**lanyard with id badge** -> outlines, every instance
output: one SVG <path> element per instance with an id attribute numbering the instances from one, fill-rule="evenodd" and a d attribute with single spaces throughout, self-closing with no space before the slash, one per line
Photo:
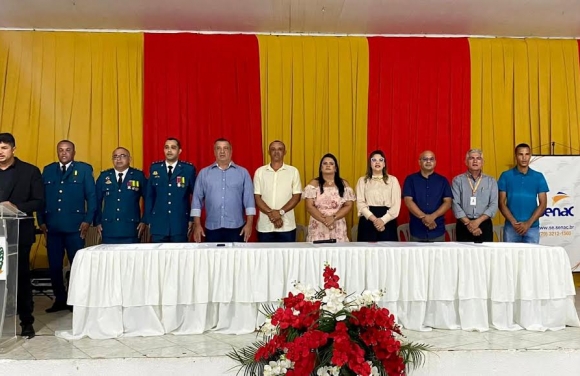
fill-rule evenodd
<path id="1" fill-rule="evenodd" d="M 482 179 L 482 175 L 480 174 L 479 178 L 478 178 L 475 186 L 473 185 L 472 180 L 468 174 L 467 177 L 470 187 L 472 191 L 472 195 L 470 199 L 470 206 L 476 207 L 477 203 L 476 198 L 476 193 Z M 475 207 L 474 210 L 475 212 Z"/>

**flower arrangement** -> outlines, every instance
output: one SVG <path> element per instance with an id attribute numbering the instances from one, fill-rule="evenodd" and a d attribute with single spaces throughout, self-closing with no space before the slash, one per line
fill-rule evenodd
<path id="1" fill-rule="evenodd" d="M 404 375 L 409 366 L 416 368 L 424 363 L 424 351 L 429 349 L 427 345 L 408 343 L 402 344 L 396 336 L 403 337 L 400 328 L 395 322 L 395 317 L 385 308 L 380 308 L 377 304 L 383 295 L 383 291 L 366 291 L 359 295 L 349 295 L 339 287 L 339 276 L 335 274 L 336 270 L 327 264 L 324 270 L 324 289 L 316 290 L 298 282 L 294 283 L 295 290 L 283 299 L 279 307 L 263 307 L 266 320 L 260 329 L 264 339 L 242 349 L 234 349 L 226 355 L 240 364 L 245 376 L 273 376 L 277 375 L 298 376 L 383 376 Z"/>

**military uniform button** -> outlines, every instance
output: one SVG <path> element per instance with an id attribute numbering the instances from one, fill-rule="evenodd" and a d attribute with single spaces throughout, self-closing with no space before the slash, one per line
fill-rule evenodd
<path id="1" fill-rule="evenodd" d="M 59 190 L 59 193 L 62 193 L 62 190 Z"/>
<path id="2" fill-rule="evenodd" d="M 59 199 L 56 201 L 60 202 L 63 200 Z"/>
<path id="3" fill-rule="evenodd" d="M 117 221 L 119 221 L 119 218 L 116 218 Z"/>
<path id="4" fill-rule="evenodd" d="M 169 191 L 168 195 L 171 196 L 171 193 Z"/>
<path id="5" fill-rule="evenodd" d="M 173 186 L 171 185 L 173 184 L 169 184 L 169 187 Z"/>
<path id="6" fill-rule="evenodd" d="M 115 210 L 120 211 L 120 209 L 118 208 Z"/>
<path id="7" fill-rule="evenodd" d="M 121 201 L 119 198 L 116 200 L 120 202 Z"/>
<path id="8" fill-rule="evenodd" d="M 168 202 L 168 205 L 171 205 L 171 202 Z"/>
<path id="9" fill-rule="evenodd" d="M 57 209 L 60 213 L 61 209 L 60 208 Z"/>
<path id="10" fill-rule="evenodd" d="M 170 211 L 169 209 L 168 214 L 171 214 L 171 210 Z"/>

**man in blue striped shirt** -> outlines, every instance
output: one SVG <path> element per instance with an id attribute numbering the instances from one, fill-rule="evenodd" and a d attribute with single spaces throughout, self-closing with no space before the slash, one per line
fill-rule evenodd
<path id="1" fill-rule="evenodd" d="M 236 242 L 247 241 L 251 235 L 253 223 L 253 219 L 256 214 L 253 185 L 250 175 L 246 169 L 232 162 L 232 146 L 228 140 L 221 138 L 214 142 L 214 154 L 216 158 L 216 162 L 200 171 L 196 181 L 193 194 L 191 215 L 194 219 L 194 240 L 199 243 L 204 236 L 206 242 Z M 206 211 L 205 230 L 201 223 L 201 210 L 205 205 Z"/>

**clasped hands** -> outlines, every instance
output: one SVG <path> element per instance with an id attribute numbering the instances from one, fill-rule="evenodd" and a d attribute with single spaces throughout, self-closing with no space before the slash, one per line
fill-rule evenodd
<path id="1" fill-rule="evenodd" d="M 477 219 L 472 219 L 474 220 L 470 220 L 466 225 L 466 227 L 471 234 L 475 236 L 480 236 L 482 235 L 482 231 L 479 227 L 480 225 L 480 221 Z"/>
<path id="2" fill-rule="evenodd" d="M 369 217 L 368 220 L 372 222 L 377 231 L 381 232 L 385 230 L 385 223 L 381 218 L 377 218 L 377 217 L 373 215 Z"/>
<path id="3" fill-rule="evenodd" d="M 267 213 L 269 220 L 274 224 L 275 228 L 281 228 L 283 225 L 283 220 L 279 210 L 271 210 L 271 211 Z"/>
<path id="4" fill-rule="evenodd" d="M 518 234 L 522 236 L 525 235 L 531 226 L 531 224 L 526 221 L 527 222 L 516 222 L 512 223 L 512 226 L 516 232 Z"/>
<path id="5" fill-rule="evenodd" d="M 437 217 L 432 214 L 428 214 L 430 215 L 424 215 L 424 216 L 419 219 L 421 219 L 423 224 L 430 230 L 436 229 L 437 225 L 435 221 Z"/>

